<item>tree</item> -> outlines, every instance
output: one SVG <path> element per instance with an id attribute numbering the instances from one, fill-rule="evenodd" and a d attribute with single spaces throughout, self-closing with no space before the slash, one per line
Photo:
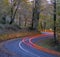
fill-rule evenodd
<path id="1" fill-rule="evenodd" d="M 19 7 L 20 1 L 12 0 L 11 1 L 11 6 L 12 4 L 11 9 L 11 19 L 10 23 L 11 25 L 14 21 L 16 13 Z"/>
<path id="2" fill-rule="evenodd" d="M 38 23 L 39 19 L 40 11 L 40 7 L 39 0 L 35 0 L 35 6 L 33 8 L 32 20 L 32 29 L 36 29 L 37 30 Z"/>
<path id="3" fill-rule="evenodd" d="M 0 18 L 4 15 L 6 14 L 7 16 L 8 12 L 7 10 L 9 7 L 9 5 L 7 0 L 1 0 L 0 3 Z"/>

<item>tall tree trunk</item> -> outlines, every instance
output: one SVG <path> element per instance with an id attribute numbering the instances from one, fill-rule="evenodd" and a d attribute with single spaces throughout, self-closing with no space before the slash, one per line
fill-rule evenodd
<path id="1" fill-rule="evenodd" d="M 54 40 L 57 45 L 56 33 L 56 0 L 54 0 Z"/>
<path id="2" fill-rule="evenodd" d="M 35 7 L 33 9 L 32 21 L 32 29 L 33 29 L 37 30 L 39 19 L 39 13 L 40 15 L 39 6 L 39 1 L 37 0 L 35 0 Z"/>
<path id="3" fill-rule="evenodd" d="M 35 19 L 34 16 L 35 13 L 33 12 L 35 11 L 33 7 L 32 19 L 32 23 L 31 27 L 33 30 L 34 19 Z"/>

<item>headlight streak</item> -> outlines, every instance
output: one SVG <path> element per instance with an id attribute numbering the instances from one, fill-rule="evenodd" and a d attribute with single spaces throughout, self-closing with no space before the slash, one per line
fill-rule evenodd
<path id="1" fill-rule="evenodd" d="M 39 37 L 45 38 L 44 37 L 46 38 L 46 36 L 50 37 L 48 36 L 53 36 L 53 32 L 42 32 L 44 33 L 40 34 L 30 37 L 27 37 L 22 40 L 19 44 L 20 49 L 21 49 L 25 52 L 33 56 L 34 57 L 40 57 L 40 55 L 34 53 L 26 49 L 21 45 L 24 44 L 28 46 L 42 51 L 45 52 L 56 55 L 59 55 L 60 53 L 56 52 L 53 50 L 50 51 L 50 50 L 41 46 L 39 46 L 33 43 L 32 40 L 37 39 Z"/>
<path id="2" fill-rule="evenodd" d="M 21 46 L 22 42 L 22 40 L 19 44 L 20 49 L 21 49 L 25 52 L 29 54 L 34 57 L 40 57 L 40 56 L 33 53 L 27 50 L 23 47 Z"/>

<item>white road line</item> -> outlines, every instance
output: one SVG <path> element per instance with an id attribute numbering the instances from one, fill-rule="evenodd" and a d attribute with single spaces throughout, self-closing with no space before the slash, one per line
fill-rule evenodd
<path id="1" fill-rule="evenodd" d="M 19 42 L 19 45 L 20 49 L 21 49 L 26 52 L 34 56 L 35 57 L 40 57 L 40 56 L 33 53 L 25 49 L 21 46 L 22 42 L 23 41 Z"/>

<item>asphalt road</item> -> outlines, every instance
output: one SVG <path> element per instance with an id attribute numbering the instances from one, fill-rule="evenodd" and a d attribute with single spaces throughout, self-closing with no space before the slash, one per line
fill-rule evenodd
<path id="1" fill-rule="evenodd" d="M 0 52 L 0 57 L 59 57 L 55 55 L 54 55 L 35 49 L 33 45 L 31 45 L 30 40 L 31 37 L 27 37 L 23 39 L 17 38 L 17 39 L 9 40 L 3 43 L 2 50 L 4 49 L 8 51 L 8 53 L 2 53 Z M 43 38 L 44 39 L 44 36 L 36 37 L 35 40 L 31 41 L 34 42 L 39 39 L 40 40 L 40 38 L 42 39 Z M 50 34 L 48 34 L 48 37 L 51 37 L 49 36 Z M 47 37 L 45 36 L 45 38 Z M 8 53 L 10 53 L 8 54 Z M 45 34 L 45 33 L 44 33 Z M 46 34 L 47 34 L 47 33 Z M 11 53 L 11 54 L 10 54 Z"/>

